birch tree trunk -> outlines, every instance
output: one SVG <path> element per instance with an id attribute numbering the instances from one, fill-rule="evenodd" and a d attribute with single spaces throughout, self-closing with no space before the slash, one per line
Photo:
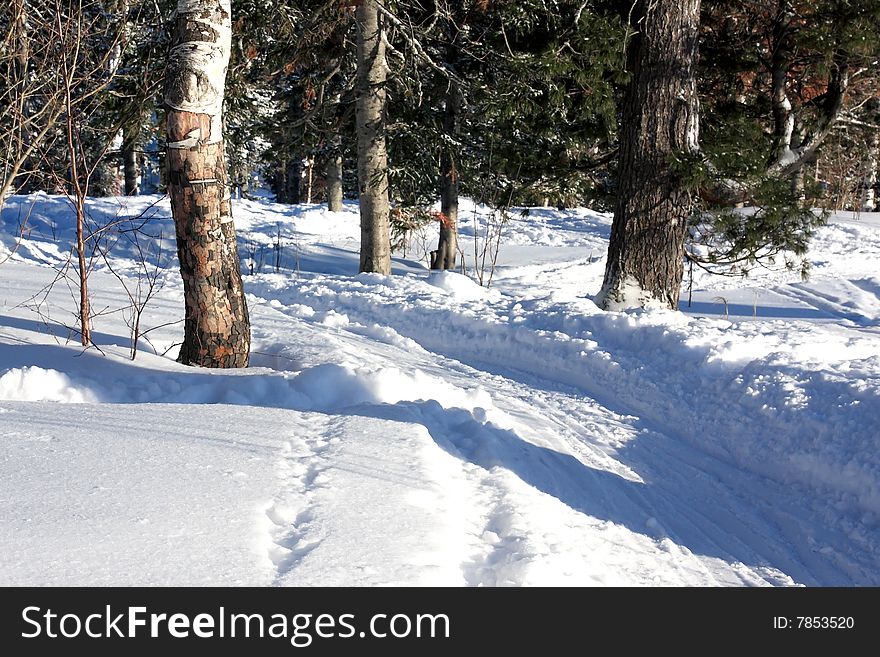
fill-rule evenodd
<path id="1" fill-rule="evenodd" d="M 355 16 L 357 27 L 357 82 L 356 121 L 358 152 L 358 178 L 361 226 L 360 272 L 372 272 L 387 275 L 391 273 L 388 176 L 385 137 L 386 91 L 385 87 L 387 68 L 379 7 L 379 0 L 363 0 L 357 7 Z"/>
<path id="2" fill-rule="evenodd" d="M 861 210 L 867 212 L 873 212 L 877 210 L 876 191 L 878 180 L 877 170 L 878 166 L 878 153 L 880 153 L 880 131 L 875 130 L 870 138 L 868 152 L 865 159 L 864 166 L 865 174 L 863 183 L 864 187 L 861 202 Z"/>
<path id="3" fill-rule="evenodd" d="M 795 121 L 793 109 L 788 93 L 788 77 L 791 57 L 790 42 L 792 14 L 787 0 L 778 0 L 777 11 L 773 26 L 771 64 L 771 101 L 774 124 L 774 151 L 770 158 L 769 163 L 785 161 L 791 158 Z"/>
<path id="4" fill-rule="evenodd" d="M 631 38 L 628 67 L 632 76 L 625 95 L 620 132 L 618 190 L 603 286 L 595 300 L 603 309 L 616 310 L 659 304 L 673 309 L 677 308 L 683 271 L 684 240 L 692 207 L 691 195 L 675 166 L 675 157 L 696 154 L 698 141 L 698 103 L 695 79 L 700 1 L 661 2 L 638 0 L 634 11 L 638 33 Z"/>
<path id="5" fill-rule="evenodd" d="M 176 229 L 179 260 L 185 295 L 184 339 L 178 359 L 182 363 L 210 367 L 244 367 L 248 364 L 250 341 L 250 324 L 243 290 L 227 181 L 222 130 L 222 109 L 226 71 L 231 48 L 231 17 L 230 0 L 178 0 L 166 78 L 165 98 L 167 121 L 169 192 Z"/>

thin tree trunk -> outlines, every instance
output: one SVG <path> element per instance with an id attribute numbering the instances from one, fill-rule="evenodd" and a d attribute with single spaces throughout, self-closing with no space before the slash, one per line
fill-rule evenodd
<path id="1" fill-rule="evenodd" d="M 314 158 L 310 156 L 307 160 L 306 193 L 306 204 L 312 204 L 314 172 Z"/>
<path id="2" fill-rule="evenodd" d="M 230 0 L 179 0 L 166 78 L 165 100 L 167 108 L 169 191 L 176 228 L 179 260 L 184 287 L 185 305 L 184 339 L 178 359 L 181 363 L 211 367 L 244 367 L 249 363 L 250 325 L 242 284 L 225 166 L 221 116 L 226 70 L 230 54 L 231 32 Z"/>
<path id="3" fill-rule="evenodd" d="M 81 334 L 81 345 L 88 346 L 91 342 L 90 303 L 88 288 L 88 268 L 85 251 L 85 198 L 88 190 L 83 188 L 76 154 L 70 85 L 68 80 L 66 84 L 67 104 L 67 117 L 66 124 L 67 136 L 67 143 L 70 159 L 70 167 L 72 194 L 74 198 L 76 219 L 76 246 L 80 297 L 79 314 Z"/>
<path id="4" fill-rule="evenodd" d="M 339 112 L 342 100 L 342 92 L 337 89 L 332 96 L 331 105 L 334 109 L 334 120 L 328 123 L 327 129 L 330 134 L 329 141 L 329 149 L 325 162 L 325 183 L 327 198 L 328 210 L 332 212 L 341 212 L 344 208 L 343 170 L 344 162 L 342 137 L 341 133 L 342 127 Z M 342 68 L 341 59 L 335 58 L 327 62 L 325 79 L 331 82 L 335 76 L 341 75 Z"/>
<path id="5" fill-rule="evenodd" d="M 675 165 L 677 156 L 689 157 L 698 150 L 698 105 L 695 77 L 700 0 L 684 0 L 675 3 L 638 0 L 633 14 L 638 20 L 638 31 L 630 45 L 629 68 L 632 76 L 625 95 L 620 132 L 618 190 L 604 281 L 595 301 L 604 309 L 615 310 L 659 304 L 673 309 L 677 308 L 683 274 L 684 240 L 692 207 L 691 191 L 686 187 Z"/>
<path id="6" fill-rule="evenodd" d="M 773 26 L 771 64 L 771 101 L 774 124 L 774 151 L 771 155 L 769 163 L 785 161 L 791 158 L 792 140 L 794 132 L 795 118 L 787 87 L 790 62 L 789 38 L 790 32 L 791 11 L 788 0 L 778 0 L 777 12 Z"/>
<path id="7" fill-rule="evenodd" d="M 301 204 L 303 197 L 303 160 L 302 151 L 304 146 L 300 139 L 293 135 L 298 131 L 292 130 L 287 138 L 285 160 L 284 179 L 286 204 Z M 299 99 L 305 91 L 299 85 L 288 100 L 288 114 L 291 122 L 295 124 L 303 119 L 303 109 Z"/>
<path id="8" fill-rule="evenodd" d="M 867 137 L 867 149 L 864 156 L 863 167 L 862 192 L 859 206 L 863 212 L 875 212 L 878 208 L 877 199 L 878 177 L 878 159 L 880 159 L 880 130 L 872 128 Z M 880 96 L 876 96 L 867 102 L 865 107 L 867 120 L 875 125 L 880 123 Z"/>
<path id="9" fill-rule="evenodd" d="M 341 212 L 343 209 L 343 158 L 338 144 L 334 143 L 334 147 L 327 160 L 326 167 L 326 181 L 328 204 L 328 210 L 332 212 Z"/>
<path id="10" fill-rule="evenodd" d="M 865 174 L 863 183 L 864 187 L 862 197 L 861 210 L 867 212 L 873 212 L 877 210 L 876 193 L 876 189 L 878 181 L 877 169 L 878 165 L 878 153 L 880 153 L 880 131 L 875 130 L 871 135 L 867 154 L 864 165 Z"/>
<path id="11" fill-rule="evenodd" d="M 122 147 L 124 178 L 124 194 L 127 196 L 139 195 L 140 191 L 139 187 L 140 177 L 138 162 L 138 155 L 136 151 L 137 143 L 137 128 L 133 126 L 127 126 L 123 128 L 123 143 Z"/>
<path id="12" fill-rule="evenodd" d="M 284 176 L 285 194 L 285 203 L 293 204 L 297 204 L 301 203 L 302 189 L 302 159 L 295 154 L 291 154 L 285 162 Z"/>
<path id="13" fill-rule="evenodd" d="M 791 173 L 790 182 L 792 194 L 796 200 L 802 203 L 806 201 L 805 172 L 806 161 Z M 795 132 L 791 142 L 792 148 L 798 148 L 802 142 L 805 135 L 802 129 Z"/>
<path id="14" fill-rule="evenodd" d="M 288 203 L 287 192 L 287 161 L 282 155 L 277 163 L 274 174 L 274 181 L 275 201 L 278 203 Z"/>
<path id="15" fill-rule="evenodd" d="M 17 171 L 15 167 L 10 165 L 14 158 L 13 154 L 20 155 L 28 151 L 25 145 L 27 137 L 25 128 L 27 108 L 28 68 L 30 53 L 30 45 L 28 31 L 27 14 L 29 10 L 24 0 L 13 0 L 11 21 L 14 37 L 14 54 L 12 66 L 13 79 L 9 81 L 13 91 L 13 104 L 15 108 L 15 118 L 9 137 L 9 150 L 4 160 L 4 174 L 3 181 L 9 180 L 14 181 Z M 5 188 L 0 196 L 0 202 L 5 198 Z"/>
<path id="16" fill-rule="evenodd" d="M 293 156 L 283 156 L 279 162 L 276 172 L 276 179 L 275 183 L 276 195 L 276 202 L 286 204 L 297 204 L 300 202 L 301 180 L 301 163 L 294 154 Z"/>
<path id="17" fill-rule="evenodd" d="M 88 192 L 88 173 L 84 161 L 81 171 L 77 154 L 82 150 L 77 148 L 76 131 L 72 91 L 73 77 L 71 66 L 76 64 L 74 52 L 74 63 L 70 62 L 66 53 L 63 59 L 61 72 L 64 96 L 66 120 L 66 143 L 70 165 L 70 195 L 73 196 L 76 218 L 76 247 L 79 289 L 80 295 L 79 314 L 82 346 L 88 346 L 91 342 L 90 301 L 88 289 L 88 268 L 85 251 L 85 199 Z M 81 35 L 77 32 L 76 39 L 77 44 Z"/>
<path id="18" fill-rule="evenodd" d="M 457 234 L 459 191 L 457 164 L 454 152 L 454 142 L 458 137 L 458 120 L 461 104 L 461 97 L 456 84 L 450 80 L 445 102 L 443 121 L 443 130 L 446 137 L 441 152 L 440 164 L 441 168 L 440 185 L 441 209 L 438 248 L 431 263 L 431 269 L 455 270 L 458 250 Z"/>
<path id="19" fill-rule="evenodd" d="M 363 0 L 356 9 L 357 37 L 357 83 L 356 120 L 358 151 L 358 178 L 361 226 L 360 272 L 391 274 L 389 214 L 390 210 L 386 144 L 385 145 L 386 81 L 387 68 L 381 21 L 378 8 L 378 0 Z"/>

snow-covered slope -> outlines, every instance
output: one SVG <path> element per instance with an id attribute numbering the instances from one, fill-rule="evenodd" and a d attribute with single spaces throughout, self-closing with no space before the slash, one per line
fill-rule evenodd
<path id="1" fill-rule="evenodd" d="M 183 308 L 167 202 L 157 198 L 91 200 L 94 227 L 107 226 L 109 257 L 96 259 L 91 280 L 97 349 L 81 350 L 74 335 L 74 295 L 56 269 L 70 249 L 71 214 L 64 198 L 36 195 L 11 199 L 3 211 L 0 235 L 9 257 L 0 269 L 0 584 L 503 585 L 880 585 L 880 221 L 876 215 L 838 215 L 819 232 L 811 252 L 814 276 L 806 283 L 785 272 L 766 271 L 747 281 L 698 277 L 683 312 L 602 313 L 589 298 L 600 286 L 611 219 L 589 211 L 534 209 L 507 224 L 489 290 L 458 273 L 429 273 L 423 266 L 424 244 L 415 240 L 395 263 L 395 276 L 357 275 L 357 208 L 333 215 L 316 206 L 291 207 L 240 200 L 234 208 L 253 323 L 252 367 L 245 371 L 203 372 L 173 362 Z M 144 311 L 139 355 L 129 361 L 128 297 L 115 272 L 135 291 L 139 252 L 159 263 L 159 290 Z M 463 245 L 471 277 L 485 231 L 476 207 L 464 212 Z M 119 231 L 143 223 L 148 236 Z"/>

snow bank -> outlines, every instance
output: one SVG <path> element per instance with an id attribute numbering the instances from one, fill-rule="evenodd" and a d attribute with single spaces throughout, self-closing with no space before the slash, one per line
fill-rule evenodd
<path id="1" fill-rule="evenodd" d="M 56 370 L 49 369 L 33 366 L 7 369 L 0 374 L 0 400 L 25 401 L 52 401 L 68 403 L 81 403 L 94 400 L 93 395 L 87 390 L 77 388 L 65 374 Z"/>
<path id="2" fill-rule="evenodd" d="M 471 278 L 452 271 L 433 271 L 428 275 L 427 282 L 446 292 L 453 298 L 460 301 L 467 301 L 490 298 L 496 300 L 500 299 L 500 295 L 495 290 L 491 290 L 481 286 Z"/>

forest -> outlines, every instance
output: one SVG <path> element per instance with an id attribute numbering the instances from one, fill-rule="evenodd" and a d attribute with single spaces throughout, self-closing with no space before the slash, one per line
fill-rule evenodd
<path id="1" fill-rule="evenodd" d="M 0 9 L 0 516 L 0 585 L 364 585 L 880 586 L 880 38 L 880 4 L 873 0 L 461 0 L 5 0 Z"/>
<path id="2" fill-rule="evenodd" d="M 350 2 L 218 2 L 13 1 L 3 11 L 1 150 L 5 153 L 0 196 L 41 190 L 85 196 L 163 192 L 172 197 L 189 309 L 182 361 L 218 366 L 247 364 L 246 311 L 232 226 L 218 239 L 229 261 L 210 263 L 224 281 L 205 284 L 211 273 L 182 257 L 232 216 L 224 199 L 270 189 L 278 203 L 324 202 L 337 211 L 346 197 L 359 199 L 361 216 L 360 271 L 389 274 L 392 243 L 416 228 L 436 223 L 439 237 L 430 268 L 455 270 L 460 262 L 457 229 L 460 194 L 500 211 L 515 205 L 583 206 L 614 211 L 615 221 L 600 306 L 620 309 L 653 301 L 677 308 L 684 262 L 723 273 L 744 272 L 760 258 L 787 251 L 793 268 L 823 216 L 812 208 L 875 210 L 880 109 L 876 33 L 880 11 L 874 2 L 693 2 L 662 9 L 645 2 Z M 189 354 L 195 342 L 219 341 L 223 356 Z M 193 212 L 190 198 L 216 217 L 183 229 Z M 87 271 L 85 226 L 78 236 L 78 271 Z M 192 316 L 200 303 L 227 316 L 197 320 Z M 82 341 L 88 345 L 88 297 L 81 298 Z M 193 185 L 192 180 L 215 180 L 214 190 Z M 192 131 L 209 120 L 210 135 Z"/>

